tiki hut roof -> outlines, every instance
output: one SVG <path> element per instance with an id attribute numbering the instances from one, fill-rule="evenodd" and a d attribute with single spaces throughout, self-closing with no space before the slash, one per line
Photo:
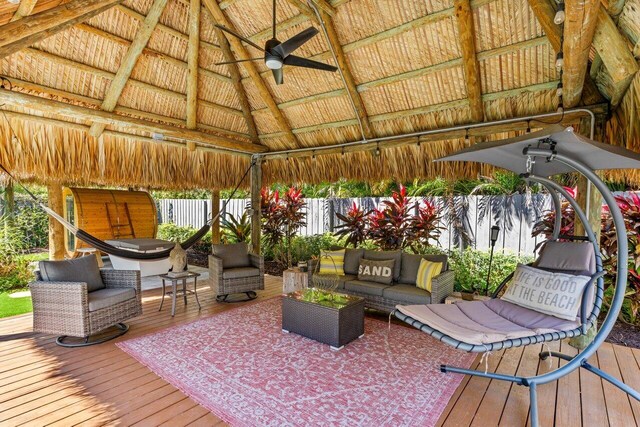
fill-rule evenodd
<path id="1" fill-rule="evenodd" d="M 285 40 L 312 25 L 321 31 L 295 54 L 340 67 L 341 74 L 286 66 L 283 85 L 276 85 L 263 61 L 217 66 L 216 62 L 263 56 L 260 51 L 216 30 L 215 23 L 227 26 L 261 46 L 271 36 L 272 0 L 23 0 L 18 4 L 0 2 L 0 74 L 6 78 L 0 97 L 8 122 L 0 116 L 0 162 L 20 177 L 41 182 L 55 180 L 77 185 L 141 186 L 155 188 L 224 188 L 232 186 L 248 167 L 251 154 L 322 146 L 556 111 L 556 88 L 562 79 L 565 107 L 586 106 L 596 114 L 599 140 L 640 151 L 640 80 L 636 58 L 640 56 L 640 0 L 567 2 L 564 30 L 564 74 L 559 74 L 554 65 L 561 41 L 561 27 L 553 23 L 555 0 L 315 0 L 324 29 L 306 0 L 277 0 L 278 39 Z M 319 152 L 297 152 L 273 156 L 263 166 L 264 182 L 315 182 L 343 177 L 366 180 L 473 176 L 491 171 L 476 165 L 435 164 L 430 161 L 471 143 L 514 136 L 559 118 L 540 120 L 377 142 Z M 562 122 L 584 128 L 584 114 L 567 114 Z M 640 184 L 640 173 L 614 173 L 610 176 Z M 18 137 L 12 139 L 9 122 Z"/>

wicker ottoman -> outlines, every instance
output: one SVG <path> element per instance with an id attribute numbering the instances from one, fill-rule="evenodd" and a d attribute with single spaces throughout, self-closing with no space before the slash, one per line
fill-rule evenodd
<path id="1" fill-rule="evenodd" d="M 355 339 L 364 336 L 364 298 L 315 290 L 311 288 L 310 289 L 289 293 L 283 297 L 282 308 L 282 330 L 287 333 L 292 332 L 328 345 L 334 350 L 340 350 L 347 344 Z M 320 299 L 313 297 L 318 294 L 322 295 Z M 329 296 L 335 296 L 334 300 Z"/>

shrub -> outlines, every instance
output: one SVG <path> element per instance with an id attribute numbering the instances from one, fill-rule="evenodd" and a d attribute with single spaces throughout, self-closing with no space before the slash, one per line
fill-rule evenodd
<path id="1" fill-rule="evenodd" d="M 27 248 L 21 230 L 15 226 L 10 224 L 6 224 L 0 231 L 0 292 L 5 292 L 25 288 L 29 282 L 33 277 L 28 261 L 20 256 Z M 5 219 L 1 216 L 0 220 L 3 224 Z"/>
<path id="2" fill-rule="evenodd" d="M 297 264 L 298 261 L 305 261 L 310 259 L 315 256 L 319 256 L 321 250 L 326 249 L 330 249 L 337 246 L 344 246 L 344 243 L 337 239 L 331 234 L 327 233 L 328 234 L 309 236 L 297 236 L 291 239 L 291 248 L 290 246 L 292 264 Z M 263 254 L 266 260 L 278 262 L 285 265 L 285 257 L 288 249 L 286 244 L 281 245 L 269 246 L 264 246 Z"/>
<path id="3" fill-rule="evenodd" d="M 165 223 L 158 226 L 157 238 L 174 242 L 183 242 L 196 233 L 197 229 L 186 226 L 178 226 L 172 223 Z M 193 246 L 193 249 L 199 252 L 209 253 L 210 251 L 212 241 L 211 230 L 204 237 Z"/>
<path id="4" fill-rule="evenodd" d="M 228 214 L 220 219 L 221 227 L 221 240 L 226 243 L 250 242 L 251 234 L 251 220 L 246 210 L 238 220 L 232 214 Z"/>
<path id="5" fill-rule="evenodd" d="M 469 248 L 462 252 L 453 250 L 449 255 L 450 269 L 455 270 L 455 289 L 459 291 L 472 292 L 477 291 L 484 293 L 489 264 L 490 252 L 480 251 Z M 527 256 L 518 256 L 518 254 L 494 252 L 489 290 L 490 295 L 504 279 L 515 270 L 518 263 L 526 264 L 533 261 L 533 257 Z"/>

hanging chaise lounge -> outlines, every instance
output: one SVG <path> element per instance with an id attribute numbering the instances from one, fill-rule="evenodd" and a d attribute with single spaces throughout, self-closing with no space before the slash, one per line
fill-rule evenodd
<path id="1" fill-rule="evenodd" d="M 541 359 L 554 355 L 569 362 L 549 373 L 528 377 L 507 375 L 442 365 L 440 371 L 465 374 L 506 381 L 529 387 L 531 404 L 531 426 L 538 426 L 537 386 L 554 381 L 581 367 L 594 373 L 640 401 L 640 393 L 587 362 L 605 340 L 615 323 L 623 302 L 627 278 L 627 241 L 624 220 L 611 192 L 594 171 L 608 169 L 640 169 L 640 155 L 623 148 L 597 142 L 574 134 L 573 129 L 555 125 L 541 131 L 506 140 L 478 144 L 443 158 L 439 161 L 461 161 L 482 162 L 518 173 L 527 182 L 539 183 L 550 192 L 556 212 L 553 234 L 533 266 L 549 272 L 570 274 L 574 277 L 587 276 L 579 303 L 578 315 L 570 320 L 561 318 L 497 298 L 512 279 L 513 274 L 503 281 L 488 301 L 461 302 L 452 304 L 397 306 L 394 316 L 445 343 L 463 351 L 482 353 L 574 337 L 585 334 L 597 321 L 603 301 L 604 285 L 603 279 L 604 273 L 597 240 L 588 222 L 588 218 L 573 197 L 548 177 L 559 174 L 577 171 L 584 175 L 602 195 L 611 213 L 617 234 L 618 262 L 614 295 L 606 317 L 592 342 L 574 357 L 547 350 L 539 354 Z M 587 236 L 560 236 L 562 215 L 559 195 L 563 196 L 571 205 L 584 226 Z"/>

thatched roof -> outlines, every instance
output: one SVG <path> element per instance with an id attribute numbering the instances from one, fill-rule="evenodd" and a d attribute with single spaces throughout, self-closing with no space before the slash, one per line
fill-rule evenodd
<path id="1" fill-rule="evenodd" d="M 344 75 L 301 68 L 285 67 L 285 84 L 276 86 L 263 61 L 244 63 L 236 67 L 216 64 L 229 58 L 227 47 L 235 58 L 262 56 L 258 50 L 220 37 L 213 23 L 228 25 L 260 45 L 270 38 L 271 0 L 202 0 L 199 19 L 199 43 L 189 19 L 192 0 L 98 0 L 102 8 L 83 17 L 67 17 L 66 29 L 48 29 L 48 37 L 15 41 L 19 49 L 0 41 L 0 73 L 12 82 L 0 95 L 19 141 L 11 140 L 7 123 L 0 123 L 0 161 L 21 177 L 38 181 L 57 180 L 76 185 L 112 185 L 163 188 L 218 188 L 232 186 L 249 165 L 251 153 L 333 145 L 362 139 L 359 116 L 367 139 L 556 111 L 556 87 L 561 78 L 554 66 L 560 31 L 552 23 L 555 0 L 315 0 L 327 29 L 328 39 L 305 0 L 278 0 L 278 39 L 284 40 L 312 25 L 322 31 L 295 54 L 340 66 Z M 589 105 L 607 117 L 604 141 L 640 151 L 640 78 L 635 57 L 640 57 L 640 0 L 568 2 L 565 29 L 565 94 L 573 106 Z M 481 172 L 477 166 L 434 164 L 429 161 L 463 146 L 467 132 L 459 131 L 423 138 L 424 143 L 416 146 L 417 139 L 369 146 L 369 150 L 382 147 L 380 156 L 350 149 L 325 155 L 308 153 L 266 161 L 263 168 L 265 182 L 322 181 L 343 177 L 367 180 L 474 176 Z M 22 0 L 20 6 L 0 2 L 0 31 L 16 31 L 20 22 L 63 6 L 86 7 L 87 0 Z M 543 125 L 539 122 L 524 123 L 469 132 L 471 142 L 507 137 Z M 146 29 L 142 21 L 152 19 L 153 11 L 160 12 L 159 24 Z M 638 172 L 616 175 L 640 184 Z M 155 125 L 165 140 L 151 139 Z M 579 118 L 571 115 L 565 122 L 579 126 Z M 121 92 L 110 86 L 121 79 Z M 588 10 L 572 10 L 578 2 Z M 337 52 L 337 65 L 330 48 Z M 42 104 L 40 98 L 56 101 Z"/>

